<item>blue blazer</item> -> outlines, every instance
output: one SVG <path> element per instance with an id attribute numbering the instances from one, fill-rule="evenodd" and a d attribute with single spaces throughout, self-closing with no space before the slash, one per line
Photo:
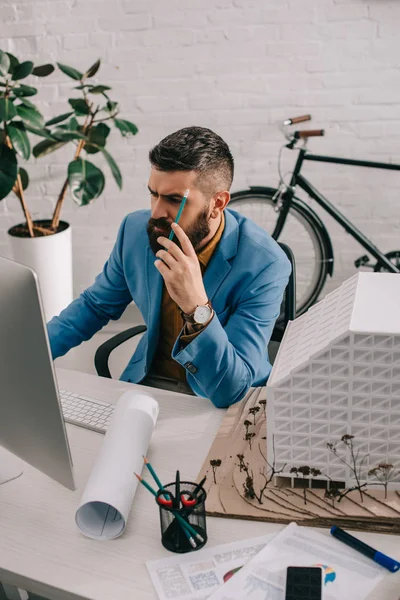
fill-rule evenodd
<path id="1" fill-rule="evenodd" d="M 267 347 L 275 321 L 279 314 L 283 294 L 290 272 L 290 263 L 278 244 L 262 229 L 253 222 L 236 212 L 226 209 L 225 214 L 225 226 L 222 237 L 204 273 L 204 286 L 217 316 L 182 350 L 178 336 L 171 356 L 186 369 L 187 381 L 196 395 L 207 397 L 218 407 L 226 407 L 241 399 L 251 386 L 264 384 L 270 372 Z M 93 284 L 47 325 L 53 358 L 61 356 L 82 342 L 89 339 L 111 319 L 118 319 L 132 299 L 140 310 L 147 328 L 120 379 L 138 384 L 149 370 L 158 342 L 163 280 L 161 275 L 154 265 L 155 257 L 149 245 L 146 226 L 151 214 L 149 210 L 139 210 L 126 216 L 120 227 L 115 245 L 107 262 Z"/>

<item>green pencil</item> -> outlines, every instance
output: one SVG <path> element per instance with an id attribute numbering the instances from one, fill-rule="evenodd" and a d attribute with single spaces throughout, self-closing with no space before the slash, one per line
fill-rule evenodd
<path id="1" fill-rule="evenodd" d="M 143 458 L 144 462 L 151 474 L 154 480 L 157 484 L 159 489 L 163 488 L 163 484 L 161 482 L 152 466 L 145 456 L 143 456 Z"/>
<path id="2" fill-rule="evenodd" d="M 187 200 L 189 193 L 189 189 L 186 189 L 179 208 L 176 218 L 174 222 L 178 223 Z M 168 240 L 172 240 L 174 235 L 175 235 L 173 230 L 171 229 Z"/>

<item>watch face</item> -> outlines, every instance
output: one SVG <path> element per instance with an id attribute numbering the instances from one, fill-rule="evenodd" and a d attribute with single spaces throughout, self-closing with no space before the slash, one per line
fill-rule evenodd
<path id="1" fill-rule="evenodd" d="M 205 305 L 206 306 L 198 306 L 195 311 L 193 317 L 194 317 L 194 321 L 199 324 L 203 324 L 207 322 L 210 318 L 211 314 L 211 310 L 210 307 Z"/>

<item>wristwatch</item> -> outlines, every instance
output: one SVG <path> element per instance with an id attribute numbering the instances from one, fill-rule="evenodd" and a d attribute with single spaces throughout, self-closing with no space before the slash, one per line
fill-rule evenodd
<path id="1" fill-rule="evenodd" d="M 181 310 L 181 314 L 185 321 L 189 323 L 203 325 L 208 322 L 211 318 L 213 314 L 213 309 L 209 300 L 205 305 L 198 305 L 193 313 L 185 313 Z"/>

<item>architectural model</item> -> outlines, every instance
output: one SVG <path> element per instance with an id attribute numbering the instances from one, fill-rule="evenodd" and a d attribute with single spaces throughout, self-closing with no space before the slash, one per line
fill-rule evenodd
<path id="1" fill-rule="evenodd" d="M 387 273 L 374 273 L 360 272 L 288 325 L 267 385 L 267 461 L 275 460 L 275 466 L 281 476 L 293 481 L 300 476 L 299 467 L 306 466 L 313 470 L 315 478 L 346 487 L 358 485 L 362 482 L 376 484 L 376 474 L 385 471 L 390 478 L 388 489 L 400 489 L 400 373 L 400 278 Z"/>
<path id="2" fill-rule="evenodd" d="M 208 476 L 204 487 L 207 491 L 206 512 L 211 515 L 287 523 L 295 520 L 299 524 L 328 527 L 333 524 L 351 529 L 399 534 L 400 530 L 400 278 L 392 274 L 363 272 L 350 279 L 303 315 L 289 324 L 279 349 L 267 386 L 250 389 L 245 398 L 228 409 L 198 477 Z"/>

